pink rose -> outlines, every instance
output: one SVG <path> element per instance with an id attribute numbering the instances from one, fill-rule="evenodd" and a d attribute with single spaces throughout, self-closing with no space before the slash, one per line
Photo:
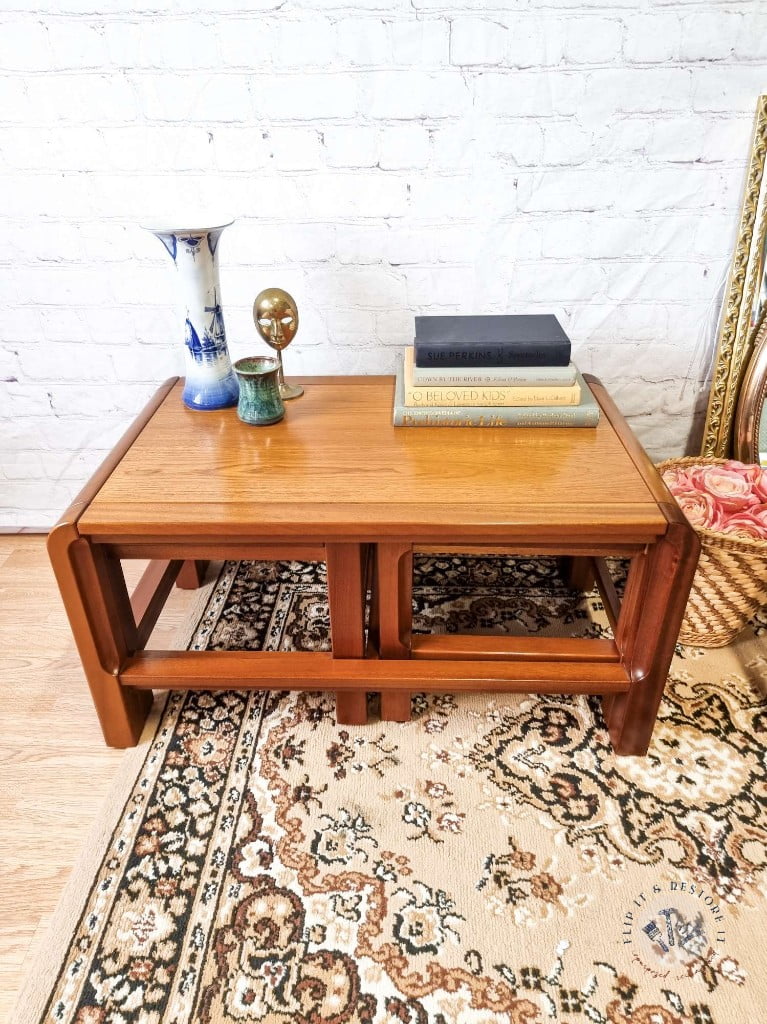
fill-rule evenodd
<path id="1" fill-rule="evenodd" d="M 724 523 L 720 529 L 723 534 L 755 540 L 767 540 L 767 506 L 753 506 L 762 509 L 761 515 L 755 515 L 751 509 L 732 514 Z"/>
<path id="2" fill-rule="evenodd" d="M 675 498 L 685 516 L 693 526 L 708 529 L 718 529 L 724 518 L 722 511 L 710 494 L 696 490 L 689 490 L 684 492 L 675 494 Z"/>
<path id="3" fill-rule="evenodd" d="M 753 484 L 761 475 L 762 469 L 758 464 L 745 464 L 733 459 L 729 459 L 724 462 L 721 468 L 737 472 Z"/>
<path id="4" fill-rule="evenodd" d="M 767 503 L 767 469 L 760 467 L 760 473 L 754 484 L 754 493 L 758 496 L 761 503 Z"/>
<path id="5" fill-rule="evenodd" d="M 750 482 L 753 492 L 757 497 L 760 503 L 767 502 L 767 469 L 757 464 L 744 464 L 734 460 L 728 460 L 723 464 L 723 468 L 738 470 L 744 478 Z"/>
<path id="6" fill-rule="evenodd" d="M 732 511 L 736 511 L 758 503 L 759 497 L 753 493 L 753 483 L 742 471 L 743 465 L 735 463 L 738 468 L 716 465 L 695 467 L 690 474 L 690 480 L 696 490 L 709 494 L 714 498 L 721 509 Z"/>
<path id="7" fill-rule="evenodd" d="M 686 468 L 676 467 L 671 467 L 663 470 L 662 477 L 672 494 L 676 495 L 683 492 L 694 490 L 689 478 L 688 472 Z"/>
<path id="8" fill-rule="evenodd" d="M 762 503 L 749 507 L 747 513 L 762 530 L 762 538 L 767 539 L 767 503 Z"/>
<path id="9" fill-rule="evenodd" d="M 758 521 L 767 526 L 767 501 L 764 502 L 752 507 L 749 511 Z"/>

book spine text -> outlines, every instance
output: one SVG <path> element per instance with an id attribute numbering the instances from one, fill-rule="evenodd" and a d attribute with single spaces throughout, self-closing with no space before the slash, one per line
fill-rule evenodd
<path id="1" fill-rule="evenodd" d="M 417 367 L 478 367 L 519 366 L 568 366 L 571 354 L 569 341 L 558 341 L 545 345 L 529 345 L 522 343 L 511 345 L 479 345 L 468 343 L 461 345 L 454 343 L 445 346 L 431 342 L 420 342 L 415 338 L 415 362 Z"/>
<path id="2" fill-rule="evenodd" d="M 538 388 L 534 387 L 476 387 L 472 388 L 460 387 L 447 387 L 435 388 L 414 386 L 405 388 L 405 406 L 419 408 L 430 407 L 499 407 L 564 406 L 578 405 L 580 398 L 580 387 L 575 384 L 569 387 Z"/>
<path id="3" fill-rule="evenodd" d="M 492 368 L 451 372 L 447 369 L 413 367 L 413 387 L 487 387 L 528 387 L 543 388 L 572 386 L 575 382 L 575 367 L 571 364 L 566 367 L 544 367 Z"/>
<path id="4" fill-rule="evenodd" d="M 560 408 L 479 407 L 434 408 L 413 408 L 400 404 L 394 404 L 393 426 L 518 427 L 596 427 L 599 417 L 599 408 L 578 406 L 564 406 Z"/>

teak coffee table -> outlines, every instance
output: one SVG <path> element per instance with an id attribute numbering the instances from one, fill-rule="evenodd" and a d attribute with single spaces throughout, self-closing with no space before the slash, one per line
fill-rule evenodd
<path id="1" fill-rule="evenodd" d="M 163 386 L 49 535 L 49 551 L 107 744 L 135 745 L 152 701 L 152 688 L 235 688 L 329 689 L 336 692 L 339 723 L 366 722 L 366 691 L 380 691 L 383 719 L 409 718 L 410 692 L 473 690 L 601 694 L 614 750 L 625 755 L 646 753 L 697 561 L 698 539 L 601 384 L 587 377 L 604 413 L 597 429 L 392 428 L 393 377 L 305 377 L 305 396 L 289 404 L 284 421 L 266 428 L 243 425 L 232 408 L 216 412 L 191 411 L 182 406 L 182 384 L 174 379 Z M 573 586 L 599 584 L 615 639 L 411 635 L 412 551 L 497 552 L 564 556 Z M 207 559 L 323 559 L 327 563 L 332 653 L 146 651 L 146 643 L 173 584 L 196 586 Z M 620 602 L 603 560 L 610 554 L 632 559 L 624 597 Z M 121 559 L 152 560 L 132 596 L 128 594 L 121 565 Z M 366 631 L 366 591 L 373 592 L 370 628 Z"/>

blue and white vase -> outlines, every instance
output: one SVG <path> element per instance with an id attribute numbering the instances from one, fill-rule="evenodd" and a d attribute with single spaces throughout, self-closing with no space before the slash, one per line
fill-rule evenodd
<path id="1" fill-rule="evenodd" d="M 183 308 L 185 312 L 185 353 L 186 375 L 183 400 L 190 409 L 213 410 L 237 405 L 239 388 L 228 351 L 221 303 L 218 258 L 219 238 L 230 222 L 221 225 L 194 229 L 161 228 L 153 226 L 147 227 L 163 244 L 173 260 L 177 271 Z"/>

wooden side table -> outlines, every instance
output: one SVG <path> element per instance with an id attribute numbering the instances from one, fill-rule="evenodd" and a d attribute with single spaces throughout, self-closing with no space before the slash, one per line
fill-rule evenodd
<path id="1" fill-rule="evenodd" d="M 174 378 L 162 386 L 49 534 L 48 550 L 106 742 L 115 748 L 136 745 L 152 703 L 152 688 L 328 688 L 336 691 L 337 721 L 348 725 L 367 722 L 367 703 L 360 673 L 333 673 L 333 660 L 352 659 L 364 666 L 365 644 L 365 603 L 372 552 L 370 545 L 312 529 L 310 513 L 304 521 L 300 505 L 288 515 L 291 475 L 303 469 L 301 458 L 284 475 L 280 452 L 276 451 L 278 494 L 270 494 L 265 509 L 259 501 L 272 444 L 272 428 L 253 428 L 240 423 L 233 408 L 210 414 L 187 410 L 180 400 L 184 382 Z M 332 654 L 146 651 L 145 647 L 174 583 L 189 590 L 199 586 L 209 559 L 285 559 L 326 561 L 331 622 Z M 133 594 L 129 596 L 120 562 L 126 559 L 151 560 Z"/>
<path id="2" fill-rule="evenodd" d="M 427 668 L 448 662 L 498 662 L 529 666 L 529 689 L 536 689 L 536 667 L 546 665 L 545 692 L 602 693 L 604 713 L 615 751 L 622 754 L 645 754 L 648 748 L 701 547 L 695 533 L 602 385 L 594 377 L 586 377 L 604 413 L 599 429 L 608 432 L 622 444 L 613 467 L 630 460 L 652 499 L 659 517 L 657 536 L 648 540 L 638 526 L 633 537 L 627 514 L 623 521 L 613 521 L 613 505 L 621 506 L 620 490 L 603 506 L 595 500 L 606 486 L 621 487 L 610 466 L 582 457 L 582 478 L 573 481 L 583 502 L 602 508 L 603 522 L 596 532 L 577 529 L 554 501 L 540 502 L 537 521 L 526 526 L 510 522 L 514 543 L 482 543 L 477 529 L 457 527 L 451 544 L 420 543 L 418 537 L 380 543 L 377 548 L 376 586 L 377 596 L 376 617 L 381 657 L 395 659 L 418 659 Z M 615 640 L 520 637 L 440 635 L 414 636 L 412 632 L 412 561 L 414 553 L 562 555 L 571 587 L 587 591 L 596 581 Z M 381 694 L 382 718 L 403 722 L 410 717 L 410 693 L 390 689 Z M 623 601 L 619 599 L 604 558 L 619 554 L 631 559 Z M 519 498 L 535 496 L 534 474 L 527 473 Z M 495 681 L 490 667 L 475 682 L 478 690 Z M 588 429 L 581 432 L 588 446 Z M 574 497 L 568 488 L 562 496 Z M 430 676 L 428 689 L 435 689 Z"/>
<path id="3" fill-rule="evenodd" d="M 646 752 L 697 559 L 698 540 L 601 385 L 589 381 L 605 413 L 597 429 L 392 428 L 392 377 L 305 378 L 306 395 L 289 406 L 285 420 L 268 427 L 249 427 L 238 420 L 234 409 L 200 413 L 184 408 L 178 381 L 166 383 L 51 533 L 49 550 L 107 743 L 122 747 L 136 742 L 151 701 L 151 688 L 322 688 L 336 691 L 339 722 L 366 721 L 365 690 L 381 691 L 385 717 L 406 718 L 411 690 L 482 690 L 603 694 L 612 741 L 618 753 Z M 412 637 L 410 623 L 411 563 L 413 550 L 493 550 L 566 556 L 574 578 L 595 573 L 613 624 L 615 640 Z M 327 563 L 333 651 L 324 653 L 150 651 L 145 644 L 175 579 L 195 585 L 194 562 L 222 558 L 324 559 Z M 371 633 L 381 652 L 365 647 L 366 568 L 377 551 L 377 615 Z M 625 555 L 633 560 L 622 607 L 603 564 L 606 555 Z M 133 595 L 127 593 L 120 560 L 150 558 L 150 567 Z"/>

